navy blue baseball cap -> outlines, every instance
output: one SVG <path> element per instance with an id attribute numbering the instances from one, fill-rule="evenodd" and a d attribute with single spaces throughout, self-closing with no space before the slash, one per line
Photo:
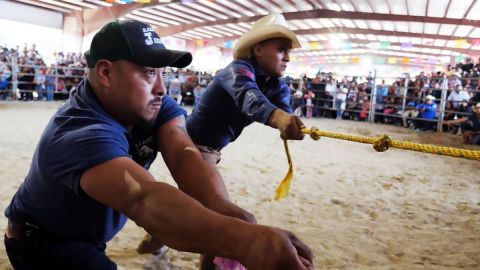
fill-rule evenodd
<path id="1" fill-rule="evenodd" d="M 151 26 L 145 23 L 135 20 L 124 20 L 111 22 L 105 25 L 100 31 L 96 33 L 92 41 L 90 48 L 85 54 L 89 68 L 93 68 L 100 59 L 104 59 L 112 61 L 126 60 L 142 66 L 155 67 L 165 67 L 167 66 L 181 68 L 188 66 L 192 60 L 192 55 L 188 52 L 184 51 L 170 50 L 165 47 L 161 39 Z"/>

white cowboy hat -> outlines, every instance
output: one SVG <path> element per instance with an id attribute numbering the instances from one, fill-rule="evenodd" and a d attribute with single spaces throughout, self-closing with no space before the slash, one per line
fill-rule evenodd
<path id="1" fill-rule="evenodd" d="M 292 44 L 292 48 L 300 48 L 301 46 L 293 31 L 287 28 L 287 25 L 284 16 L 280 14 L 270 14 L 260 19 L 253 24 L 250 30 L 245 33 L 238 41 L 233 49 L 233 53 L 234 59 L 249 57 L 251 53 L 251 47 L 255 44 L 269 39 L 276 38 L 286 38 L 291 40 Z"/>

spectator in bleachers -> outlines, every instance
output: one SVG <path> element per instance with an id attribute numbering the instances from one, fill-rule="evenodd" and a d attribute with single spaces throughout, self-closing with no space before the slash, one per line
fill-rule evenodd
<path id="1" fill-rule="evenodd" d="M 170 85 L 168 89 L 168 95 L 172 98 L 178 103 L 176 104 L 181 104 L 182 99 L 181 90 L 181 82 L 178 75 L 170 82 Z"/>
<path id="2" fill-rule="evenodd" d="M 385 80 L 382 80 L 382 82 L 378 87 L 377 85 L 376 94 L 376 103 L 379 104 L 383 104 L 385 99 L 388 95 L 388 87 L 385 83 Z"/>
<path id="3" fill-rule="evenodd" d="M 299 88 L 298 87 L 298 83 L 296 83 L 297 87 L 295 87 L 295 84 L 291 83 L 290 84 L 290 88 L 293 94 L 292 105 L 292 109 L 295 115 L 300 116 L 304 115 L 303 114 L 302 109 L 303 103 L 304 105 L 303 93 L 301 89 Z"/>
<path id="4" fill-rule="evenodd" d="M 27 101 L 33 100 L 33 96 L 34 84 L 33 85 L 35 75 L 34 72 L 33 68 L 24 64 L 24 65 L 21 66 L 20 72 L 18 75 L 18 89 L 20 89 L 21 97 L 22 100 Z"/>
<path id="5" fill-rule="evenodd" d="M 360 120 L 365 121 L 368 119 L 368 116 L 370 108 L 370 100 L 368 95 L 362 95 L 364 96 L 360 97 L 359 104 L 361 111 L 359 114 L 360 118 Z"/>
<path id="6" fill-rule="evenodd" d="M 334 109 L 333 103 L 335 95 L 337 91 L 337 84 L 336 79 L 330 76 L 327 80 L 325 88 L 325 97 L 324 108 L 325 108 L 323 116 L 329 118 L 334 114 L 336 115 L 337 114 L 329 109 Z"/>
<path id="7" fill-rule="evenodd" d="M 458 110 L 460 103 L 461 102 L 465 100 L 469 101 L 470 99 L 470 95 L 466 91 L 462 89 L 462 85 L 455 85 L 457 86 L 453 89 L 455 90 L 451 92 L 447 99 L 448 101 L 452 103 L 452 107 L 454 110 Z"/>
<path id="8" fill-rule="evenodd" d="M 412 123 L 410 119 L 410 118 L 414 118 L 418 117 L 419 113 L 419 112 L 416 107 L 417 107 L 417 104 L 415 100 L 413 99 L 409 101 L 408 101 L 405 108 L 403 112 L 401 112 L 403 124 L 404 127 L 407 128 L 411 126 L 410 123 Z"/>
<path id="9" fill-rule="evenodd" d="M 0 99 L 2 100 L 6 100 L 9 94 L 8 88 L 9 84 L 9 82 L 7 76 L 5 75 L 3 70 L 0 70 Z"/>
<path id="10" fill-rule="evenodd" d="M 37 92 L 39 101 L 40 100 L 45 100 L 47 99 L 46 90 L 46 67 L 43 66 L 38 68 L 35 71 L 34 83 L 35 91 Z"/>
<path id="11" fill-rule="evenodd" d="M 437 104 L 434 102 L 436 98 L 431 95 L 427 95 L 425 98 L 425 103 L 420 104 L 415 107 L 418 111 L 421 119 L 418 119 L 413 121 L 415 128 L 415 130 L 420 131 L 432 130 L 435 131 L 436 129 L 436 122 L 430 121 L 432 120 L 436 120 L 437 118 Z"/>
<path id="12" fill-rule="evenodd" d="M 348 90 L 347 85 L 348 81 L 343 81 L 340 85 L 338 89 L 335 98 L 335 99 L 336 119 L 342 119 L 342 116 L 344 111 L 346 107 L 346 101 Z"/>
<path id="13" fill-rule="evenodd" d="M 353 120 L 355 116 L 355 112 L 353 111 L 357 109 L 358 101 L 358 88 L 356 82 L 352 81 L 350 85 L 347 93 L 346 102 L 346 108 L 343 117 L 344 119 L 348 119 Z"/>
<path id="14" fill-rule="evenodd" d="M 384 123 L 388 124 L 392 124 L 395 123 L 395 118 L 390 115 L 395 115 L 397 112 L 397 102 L 395 96 L 390 96 L 385 98 L 386 99 L 386 103 L 384 105 L 384 109 L 382 113 L 384 114 Z"/>
<path id="15" fill-rule="evenodd" d="M 451 75 L 451 79 L 448 81 L 449 85 L 452 89 L 456 89 L 457 86 L 462 86 L 462 81 L 460 79 L 461 76 L 460 73 L 456 72 Z"/>
<path id="16" fill-rule="evenodd" d="M 480 103 L 478 103 L 474 106 L 472 106 L 472 109 L 469 115 L 455 120 L 447 121 L 446 124 L 450 125 L 459 124 L 462 130 L 464 142 L 473 144 L 480 145 Z"/>
<path id="17" fill-rule="evenodd" d="M 46 93 L 47 101 L 52 101 L 54 96 L 56 80 L 55 71 L 53 68 L 48 68 L 46 72 L 45 80 L 46 90 L 47 91 Z"/>
<path id="18" fill-rule="evenodd" d="M 194 110 L 197 110 L 201 97 L 205 91 L 206 89 L 204 84 L 197 83 L 194 89 L 193 88 L 194 100 Z"/>
<path id="19" fill-rule="evenodd" d="M 443 133 L 444 132 L 450 132 L 448 133 L 456 134 L 458 131 L 458 127 L 453 125 L 448 125 L 448 121 L 457 119 L 457 113 L 454 111 L 450 102 L 447 102 L 445 105 L 444 117 L 443 119 L 444 123 L 442 126 Z"/>
<path id="20" fill-rule="evenodd" d="M 307 91 L 304 97 L 305 101 L 306 109 L 306 116 L 307 118 L 311 118 L 312 117 L 313 109 L 313 99 L 315 98 L 315 94 L 311 90 L 307 90 Z"/>

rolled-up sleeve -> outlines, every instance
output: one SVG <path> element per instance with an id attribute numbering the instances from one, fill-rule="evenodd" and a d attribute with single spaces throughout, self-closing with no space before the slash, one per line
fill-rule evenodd
<path id="1" fill-rule="evenodd" d="M 260 90 L 255 80 L 255 72 L 253 67 L 248 63 L 241 61 L 236 61 L 229 66 L 229 71 L 223 79 L 222 82 L 224 88 L 233 98 L 238 109 L 243 113 L 247 115 L 257 122 L 268 124 L 269 118 L 273 111 L 277 109 Z"/>

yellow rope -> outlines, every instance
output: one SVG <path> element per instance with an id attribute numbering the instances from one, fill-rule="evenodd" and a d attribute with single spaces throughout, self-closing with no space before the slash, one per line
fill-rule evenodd
<path id="1" fill-rule="evenodd" d="M 390 147 L 394 148 L 414 151 L 440 155 L 470 159 L 480 161 L 480 151 L 450 147 L 437 146 L 433 145 L 391 140 L 386 134 L 385 134 L 378 138 L 372 137 L 351 135 L 347 134 L 322 131 L 314 127 L 310 129 L 305 128 L 301 130 L 302 133 L 310 135 L 313 140 L 318 140 L 323 136 L 338 139 L 351 141 L 368 144 L 372 144 L 374 149 L 379 152 L 387 151 Z M 289 169 L 287 174 L 277 189 L 275 200 L 279 200 L 287 196 L 289 191 L 293 176 L 293 165 L 286 140 L 284 140 L 285 152 L 286 152 L 289 165 Z"/>
<path id="2" fill-rule="evenodd" d="M 378 138 L 372 137 L 360 136 L 338 133 L 322 131 L 314 127 L 310 129 L 303 128 L 300 132 L 310 135 L 312 139 L 317 140 L 322 136 L 327 137 L 369 144 L 373 144 L 374 149 L 379 152 L 387 151 L 390 147 L 395 148 L 420 152 L 441 155 L 463 158 L 475 160 L 480 160 L 480 151 L 475 150 L 438 146 L 426 144 L 421 144 L 409 142 L 392 140 L 385 134 Z"/>

